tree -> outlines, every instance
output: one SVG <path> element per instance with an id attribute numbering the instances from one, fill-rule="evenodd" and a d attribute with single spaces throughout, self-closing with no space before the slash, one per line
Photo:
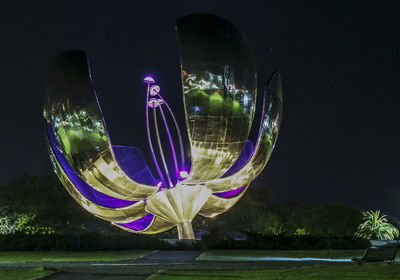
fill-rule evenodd
<path id="1" fill-rule="evenodd" d="M 58 179 L 55 175 L 45 176 L 35 176 L 23 175 L 15 179 L 5 186 L 1 186 L 0 207 L 7 208 L 8 216 L 11 213 L 18 213 L 25 216 L 21 218 L 24 222 L 19 231 L 31 234 L 46 232 L 67 233 L 92 232 L 99 232 L 122 231 L 107 222 L 92 216 L 76 203 L 63 187 Z M 3 220 L 4 224 L 8 220 Z"/>
<path id="2" fill-rule="evenodd" d="M 297 208 L 288 216 L 286 224 L 287 234 L 303 235 L 307 234 L 315 236 L 354 236 L 358 226 L 360 224 L 362 215 L 360 210 L 343 204 L 333 204 L 311 209 L 309 208 Z"/>
<path id="3" fill-rule="evenodd" d="M 18 228 L 21 223 L 22 218 L 23 220 L 23 215 L 14 212 L 10 213 L 11 212 L 7 211 L 6 207 L 2 207 L 1 209 L 0 207 L 0 234 L 6 235 L 7 234 L 12 234 L 16 232 Z"/>
<path id="4" fill-rule="evenodd" d="M 387 215 L 380 215 L 380 210 L 374 211 L 371 210 L 363 212 L 362 222 L 359 226 L 357 231 L 355 234 L 356 237 L 367 239 L 390 240 L 392 240 L 399 237 L 399 230 L 391 224 L 387 222 Z"/>
<path id="5" fill-rule="evenodd" d="M 9 234 L 13 234 L 19 232 L 26 234 L 53 234 L 54 230 L 51 226 L 47 226 L 37 225 L 36 220 L 36 215 L 31 213 L 22 213 L 11 211 L 6 207 L 0 207 L 0 234 L 6 235 Z"/>

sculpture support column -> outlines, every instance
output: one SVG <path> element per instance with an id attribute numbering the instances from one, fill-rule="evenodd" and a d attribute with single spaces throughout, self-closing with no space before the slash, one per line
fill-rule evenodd
<path id="1" fill-rule="evenodd" d="M 194 240 L 195 238 L 192 226 L 191 221 L 183 221 L 185 222 L 178 223 L 177 226 L 179 238 L 181 240 L 188 240 L 186 239 Z"/>
<path id="2" fill-rule="evenodd" d="M 146 201 L 145 210 L 167 221 L 176 225 L 179 233 L 179 239 L 194 239 L 194 235 L 191 222 L 211 195 L 211 190 L 202 185 L 191 186 L 178 183 L 179 184 L 175 187 L 161 191 L 149 197 Z"/>

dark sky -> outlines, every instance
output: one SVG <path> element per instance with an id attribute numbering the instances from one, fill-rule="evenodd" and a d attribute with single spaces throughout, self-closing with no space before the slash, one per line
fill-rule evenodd
<path id="1" fill-rule="evenodd" d="M 0 184 L 6 184 L 13 178 L 22 174 L 43 175 L 50 173 L 51 169 L 46 149 L 41 117 L 47 68 L 52 58 L 60 52 L 69 49 L 82 49 L 88 53 L 94 81 L 113 143 L 138 146 L 149 156 L 145 141 L 144 116 L 145 88 L 142 80 L 144 73 L 152 73 L 161 87 L 162 92 L 182 122 L 182 98 L 179 67 L 179 56 L 174 27 L 177 18 L 194 13 L 212 13 L 223 17 L 235 24 L 248 37 L 256 56 L 260 91 L 272 70 L 278 66 L 282 74 L 284 89 L 284 112 L 280 135 L 269 164 L 253 185 L 267 188 L 273 193 L 276 202 L 295 201 L 313 205 L 342 202 L 366 209 L 381 209 L 400 218 L 400 175 L 399 46 L 399 1 L 216 1 L 0 1 L 0 119 L 1 123 Z"/>

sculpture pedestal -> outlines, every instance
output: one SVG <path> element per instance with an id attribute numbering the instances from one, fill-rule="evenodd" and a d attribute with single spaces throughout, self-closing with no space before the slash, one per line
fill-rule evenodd
<path id="1" fill-rule="evenodd" d="M 177 186 L 172 188 L 161 191 L 149 197 L 149 198 L 146 202 L 145 210 L 159 217 L 176 225 L 179 233 L 179 239 L 189 239 L 193 240 L 195 239 L 191 223 L 192 220 L 197 214 L 211 195 L 211 190 L 202 185 L 191 186 L 191 185 L 178 184 Z"/>
<path id="2" fill-rule="evenodd" d="M 191 222 L 187 221 L 182 222 L 177 224 L 178 235 L 180 240 L 188 239 L 190 240 L 194 240 L 195 238 L 192 225 Z"/>

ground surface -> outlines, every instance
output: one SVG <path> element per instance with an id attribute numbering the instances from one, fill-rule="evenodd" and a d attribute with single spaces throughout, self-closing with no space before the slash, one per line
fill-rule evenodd
<path id="1" fill-rule="evenodd" d="M 4 269 L 0 269 L 0 279 L 5 280 L 34 279 L 46 276 L 47 275 L 52 274 L 54 271 L 46 269 L 43 267 L 38 267 L 36 268 L 24 269 L 8 268 Z"/>
<path id="2" fill-rule="evenodd" d="M 264 260 L 268 258 L 304 258 L 327 259 L 346 259 L 350 260 L 354 257 L 359 257 L 363 256 L 364 250 L 214 250 L 212 251 L 205 252 L 199 256 L 196 260 L 207 261 L 241 261 Z M 399 255 L 400 258 L 400 252 Z"/>
<path id="3" fill-rule="evenodd" d="M 149 277 L 148 280 L 199 280 L 222 279 L 249 279 L 256 280 L 260 279 L 267 280 L 394 280 L 400 278 L 400 265 L 372 265 L 368 264 L 363 266 L 334 266 L 324 265 L 297 267 L 275 268 L 253 270 L 224 270 L 200 271 L 196 270 L 188 271 L 161 271 Z"/>
<path id="4" fill-rule="evenodd" d="M 139 250 L 133 251 L 127 250 L 125 251 L 6 251 L 0 252 L 0 263 L 9 262 L 40 262 L 63 261 L 111 261 L 134 260 L 144 255 L 151 253 L 153 251 L 147 250 Z"/>
<path id="5" fill-rule="evenodd" d="M 129 279 L 134 280 L 155 279 L 200 280 L 221 279 L 256 279 L 291 280 L 319 279 L 330 280 L 338 279 L 353 280 L 391 280 L 400 279 L 400 264 L 390 265 L 383 264 L 359 265 L 349 262 L 303 261 L 240 261 L 228 259 L 233 257 L 256 258 L 269 256 L 300 257 L 335 257 L 339 258 L 357 256 L 361 251 L 236 251 L 211 251 L 201 255 L 200 251 L 158 251 L 152 252 L 146 251 L 108 252 L 113 258 L 116 255 L 125 257 L 117 261 L 107 260 L 104 256 L 100 259 L 87 261 L 90 255 L 105 254 L 105 252 L 73 252 L 77 255 L 81 254 L 84 256 L 81 261 L 77 261 L 78 256 L 72 261 L 40 261 L 10 262 L 0 261 L 0 271 L 18 269 L 33 269 L 41 266 L 58 272 L 43 278 L 44 279 L 66 280 L 83 279 L 109 279 L 118 280 Z M 8 252 L 1 253 L 4 259 Z M 14 261 L 17 257 L 17 253 L 14 253 Z M 57 252 L 47 252 L 51 255 Z M 128 254 L 133 259 L 127 259 Z M 141 253 L 142 257 L 137 258 Z M 217 256 L 220 260 L 216 261 Z"/>

